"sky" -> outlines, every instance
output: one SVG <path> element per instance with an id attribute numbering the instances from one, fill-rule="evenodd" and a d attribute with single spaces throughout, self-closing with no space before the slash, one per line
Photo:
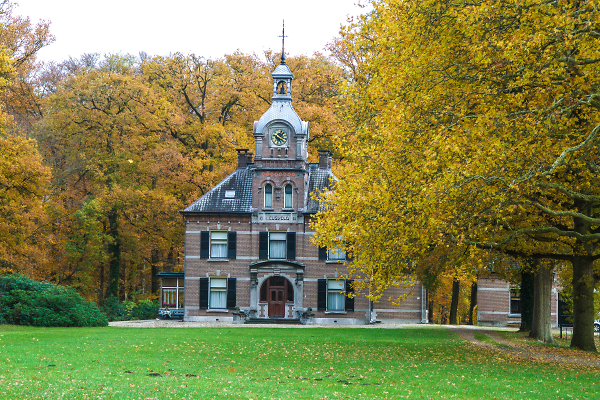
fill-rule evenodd
<path id="1" fill-rule="evenodd" d="M 246 54 L 255 53 L 260 56 L 264 50 L 281 50 L 282 23 L 285 19 L 285 43 L 286 55 L 311 55 L 315 52 L 328 53 L 324 48 L 338 33 L 341 25 L 345 25 L 348 17 L 364 13 L 365 9 L 356 5 L 358 0 L 131 0 L 16 0 L 14 15 L 28 16 L 34 23 L 40 20 L 51 21 L 50 29 L 57 41 L 38 52 L 38 60 L 62 62 L 70 57 L 76 58 L 86 53 L 117 53 L 138 55 L 142 51 L 152 55 L 168 55 L 175 52 L 190 53 L 208 58 L 215 59 L 239 50 Z"/>

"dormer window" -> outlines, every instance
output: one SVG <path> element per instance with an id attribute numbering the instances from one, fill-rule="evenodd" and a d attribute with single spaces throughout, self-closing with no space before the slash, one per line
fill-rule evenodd
<path id="1" fill-rule="evenodd" d="M 231 199 L 235 198 L 235 190 L 226 190 L 225 193 L 225 198 Z"/>
<path id="2" fill-rule="evenodd" d="M 284 208 L 289 209 L 293 208 L 292 207 L 292 185 L 290 184 L 286 185 L 285 188 L 284 207 Z"/>
<path id="3" fill-rule="evenodd" d="M 272 208 L 272 198 L 273 188 L 271 184 L 267 184 L 265 185 L 264 198 L 264 208 Z"/>

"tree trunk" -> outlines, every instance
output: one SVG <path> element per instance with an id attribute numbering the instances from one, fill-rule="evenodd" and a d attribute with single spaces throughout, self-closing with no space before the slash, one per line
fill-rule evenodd
<path id="1" fill-rule="evenodd" d="M 521 316 L 521 321 L 520 332 L 528 332 L 532 330 L 534 307 L 534 275 L 532 272 L 523 270 L 521 273 L 520 300 Z"/>
<path id="2" fill-rule="evenodd" d="M 469 325 L 474 325 L 476 320 L 476 318 L 474 318 L 474 309 L 477 304 L 477 281 L 476 281 L 472 283 L 471 288 L 470 300 L 469 317 L 469 322 L 468 320 Z"/>
<path id="3" fill-rule="evenodd" d="M 434 304 L 433 299 L 432 301 L 430 297 L 429 304 L 429 315 L 428 313 L 429 319 L 429 323 L 434 323 Z"/>
<path id="4" fill-rule="evenodd" d="M 459 281 L 455 279 L 453 282 L 452 291 L 451 307 L 450 311 L 449 322 L 450 325 L 456 325 L 457 323 L 457 317 L 458 305 L 460 285 Z"/>
<path id="5" fill-rule="evenodd" d="M 108 296 L 114 296 L 118 298 L 119 294 L 120 268 L 121 261 L 120 246 L 118 231 L 117 211 L 114 208 L 109 214 L 109 235 L 112 239 L 108 246 L 108 252 L 110 256 L 109 271 L 109 279 Z"/>
<path id="6" fill-rule="evenodd" d="M 573 271 L 573 334 L 570 347 L 588 351 L 596 351 L 593 326 L 594 316 L 594 306 L 593 297 L 594 289 L 593 266 L 593 261 L 590 257 L 580 256 L 574 256 L 572 261 Z"/>
<path id="7" fill-rule="evenodd" d="M 545 343 L 555 343 L 551 329 L 551 306 L 552 276 L 553 268 L 545 264 L 541 264 L 536 260 L 539 267 L 537 272 L 534 276 L 534 289 L 533 312 L 533 316 L 531 328 L 530 337 Z"/>
<path id="8" fill-rule="evenodd" d="M 158 295 L 160 290 L 160 280 L 157 275 L 159 272 L 159 262 L 160 258 L 158 249 L 153 249 L 151 253 L 151 290 L 152 294 Z"/>

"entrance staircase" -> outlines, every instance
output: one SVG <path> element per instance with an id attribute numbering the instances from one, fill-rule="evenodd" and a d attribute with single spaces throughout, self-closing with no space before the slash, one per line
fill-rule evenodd
<path id="1" fill-rule="evenodd" d="M 266 324 L 287 325 L 302 325 L 300 319 L 293 319 L 273 318 L 249 318 L 244 324 Z"/>

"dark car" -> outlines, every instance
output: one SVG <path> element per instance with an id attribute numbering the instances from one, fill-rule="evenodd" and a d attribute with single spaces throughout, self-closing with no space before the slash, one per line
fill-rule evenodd
<path id="1" fill-rule="evenodd" d="M 594 323 L 594 332 L 600 332 L 600 320 L 595 320 Z"/>

